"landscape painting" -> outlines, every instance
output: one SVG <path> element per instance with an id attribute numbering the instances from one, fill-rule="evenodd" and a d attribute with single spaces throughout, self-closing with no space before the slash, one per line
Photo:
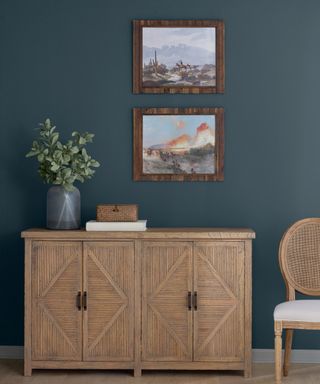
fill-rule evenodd
<path id="1" fill-rule="evenodd" d="M 216 86 L 216 55 L 215 48 L 216 28 L 143 28 L 143 54 L 143 76 L 142 81 L 144 87 L 173 86 Z"/>
<path id="2" fill-rule="evenodd" d="M 134 22 L 134 92 L 159 93 L 208 93 L 223 92 L 224 86 L 224 50 L 223 46 L 224 32 L 223 22 L 211 21 L 140 21 Z"/>
<path id="3" fill-rule="evenodd" d="M 214 174 L 215 170 L 214 157 L 215 135 L 215 115 L 145 115 L 143 118 L 143 173 L 148 174 L 184 174 L 201 173 Z"/>
<path id="4" fill-rule="evenodd" d="M 222 112 L 221 108 L 212 109 L 208 111 L 199 109 L 172 110 L 159 107 L 159 109 L 148 109 L 147 113 L 141 113 L 138 119 L 139 111 L 136 110 L 135 117 L 136 125 L 135 129 L 140 133 L 135 133 L 135 149 L 141 152 L 136 155 L 140 158 L 138 169 L 143 179 L 148 179 L 148 175 L 154 180 L 216 180 L 221 179 L 222 162 L 223 158 L 223 139 Z"/>

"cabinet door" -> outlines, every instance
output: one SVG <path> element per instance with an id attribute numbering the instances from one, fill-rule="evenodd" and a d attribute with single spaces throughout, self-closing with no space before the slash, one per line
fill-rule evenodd
<path id="1" fill-rule="evenodd" d="M 244 242 L 220 242 L 196 242 L 194 248 L 194 289 L 198 297 L 198 308 L 194 312 L 194 361 L 243 361 L 244 357 Z"/>
<path id="2" fill-rule="evenodd" d="M 188 291 L 192 292 L 192 243 L 184 242 L 143 242 L 142 249 L 142 361 L 192 361 L 192 311 L 188 309 L 187 303 L 188 299 Z"/>
<path id="3" fill-rule="evenodd" d="M 87 310 L 84 310 L 84 348 L 83 357 L 85 361 L 133 361 L 134 357 L 133 349 L 134 343 L 134 273 L 134 242 L 85 242 L 84 247 L 84 289 L 87 293 Z"/>
<path id="4" fill-rule="evenodd" d="M 32 360 L 82 360 L 82 312 L 77 307 L 77 295 L 82 289 L 81 283 L 82 279 L 82 246 L 80 242 L 38 241 L 33 241 L 32 246 L 31 262 L 32 280 Z"/>

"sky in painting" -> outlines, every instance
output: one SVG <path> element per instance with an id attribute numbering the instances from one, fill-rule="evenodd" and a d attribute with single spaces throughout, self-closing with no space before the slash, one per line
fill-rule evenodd
<path id="1" fill-rule="evenodd" d="M 215 37 L 216 29 L 212 27 L 210 28 L 170 28 L 166 27 L 162 28 L 143 27 L 143 63 L 147 64 L 154 59 L 156 50 L 158 62 L 164 64 L 170 68 L 174 67 L 176 63 L 182 61 L 191 65 L 196 65 L 215 64 Z"/>
<path id="2" fill-rule="evenodd" d="M 162 28 L 153 28 L 143 27 L 143 45 L 150 47 L 160 48 L 164 46 L 175 46 L 181 44 L 185 44 L 189 46 L 205 49 L 211 51 L 215 49 L 215 28 Z"/>
<path id="3" fill-rule="evenodd" d="M 201 123 L 207 123 L 213 131 L 215 127 L 215 115 L 143 115 L 143 147 L 149 147 L 153 145 L 165 143 L 175 138 L 184 134 L 190 135 L 191 137 L 195 136 L 197 127 L 199 127 Z"/>

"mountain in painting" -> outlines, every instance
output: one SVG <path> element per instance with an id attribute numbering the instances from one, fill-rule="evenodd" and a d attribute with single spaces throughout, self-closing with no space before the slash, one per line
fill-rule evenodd
<path id="1" fill-rule="evenodd" d="M 207 123 L 202 123 L 197 127 L 195 135 L 192 137 L 186 134 L 181 135 L 165 143 L 150 146 L 150 149 L 159 149 L 172 151 L 189 150 L 204 147 L 208 145 L 214 147 L 215 141 L 215 137 L 212 131 Z"/>
<path id="2" fill-rule="evenodd" d="M 179 44 L 177 45 L 166 45 L 159 48 L 143 46 L 143 62 L 147 65 L 154 56 L 156 51 L 157 53 L 158 61 L 164 64 L 170 68 L 174 67 L 176 63 L 182 61 L 189 64 L 193 65 L 202 66 L 206 64 L 214 64 L 214 55 L 209 51 L 203 48 L 190 46 L 185 44 Z"/>

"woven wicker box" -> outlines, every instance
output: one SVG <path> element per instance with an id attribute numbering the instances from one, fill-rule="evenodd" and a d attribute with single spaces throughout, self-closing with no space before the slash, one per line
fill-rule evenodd
<path id="1" fill-rule="evenodd" d="M 134 222 L 138 220 L 138 205 L 132 204 L 101 204 L 96 206 L 96 220 L 99 222 Z"/>

